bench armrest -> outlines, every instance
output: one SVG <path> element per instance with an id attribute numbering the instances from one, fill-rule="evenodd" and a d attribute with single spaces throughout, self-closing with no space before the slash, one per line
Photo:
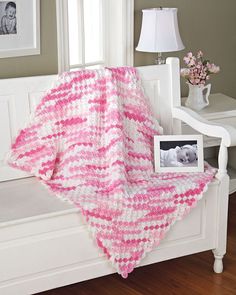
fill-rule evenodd
<path id="1" fill-rule="evenodd" d="M 173 116 L 173 118 L 178 119 L 186 123 L 191 127 L 197 131 L 205 135 L 220 138 L 222 139 L 222 143 L 225 147 L 234 146 L 236 145 L 236 128 L 233 127 L 229 125 L 211 122 L 201 117 L 200 115 L 193 111 L 188 108 L 180 106 L 181 107 L 174 107 L 172 112 Z"/>
<path id="2" fill-rule="evenodd" d="M 211 122 L 203 118 L 198 114 L 188 108 L 180 106 L 181 107 L 174 107 L 172 111 L 173 118 L 178 119 L 186 123 L 191 127 L 197 131 L 205 135 L 214 137 L 221 138 L 221 142 L 218 157 L 218 172 L 215 177 L 222 181 L 224 178 L 227 184 L 229 178 L 227 174 L 228 152 L 226 147 L 235 146 L 236 144 L 236 128 L 229 125 Z"/>

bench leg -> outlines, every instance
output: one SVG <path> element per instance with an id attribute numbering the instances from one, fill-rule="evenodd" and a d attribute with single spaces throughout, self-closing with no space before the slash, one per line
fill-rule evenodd
<path id="1" fill-rule="evenodd" d="M 213 250 L 214 257 L 215 259 L 213 267 L 215 273 L 222 273 L 223 271 L 223 261 L 224 253 L 222 256 L 221 253 L 217 252 L 217 250 Z"/>
<path id="2" fill-rule="evenodd" d="M 221 169 L 218 170 L 218 178 L 220 181 L 218 192 L 218 198 L 217 213 L 215 217 L 216 223 L 216 245 L 213 251 L 214 257 L 215 259 L 213 268 L 215 273 L 222 273 L 223 269 L 223 258 L 226 252 L 227 232 L 228 207 L 229 189 L 229 177 L 226 173 L 227 159 L 227 149 L 222 143 L 220 148 L 222 153 L 219 153 L 219 165 L 221 162 Z"/>

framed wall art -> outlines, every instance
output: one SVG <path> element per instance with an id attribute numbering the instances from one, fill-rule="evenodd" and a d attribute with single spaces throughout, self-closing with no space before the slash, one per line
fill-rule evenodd
<path id="1" fill-rule="evenodd" d="M 40 54 L 40 19 L 39 21 L 40 13 L 40 0 L 26 0 L 4 1 L 0 0 L 0 58 L 13 57 L 20 56 L 33 55 Z"/>
<path id="2" fill-rule="evenodd" d="M 162 136 L 154 136 L 154 145 L 155 167 L 155 171 L 158 172 L 204 172 L 203 147 L 203 140 L 202 135 L 170 135 L 166 136 L 164 135 Z"/>

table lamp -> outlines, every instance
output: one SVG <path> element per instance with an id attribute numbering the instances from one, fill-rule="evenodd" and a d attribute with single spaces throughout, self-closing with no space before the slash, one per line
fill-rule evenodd
<path id="1" fill-rule="evenodd" d="M 162 56 L 162 52 L 169 52 L 178 51 L 184 49 L 184 46 L 181 39 L 179 32 L 177 14 L 177 8 L 154 8 L 150 9 L 146 9 L 142 10 L 143 14 L 141 32 L 139 42 L 136 50 L 146 52 L 158 53 L 156 64 L 164 64 L 165 60 Z"/>

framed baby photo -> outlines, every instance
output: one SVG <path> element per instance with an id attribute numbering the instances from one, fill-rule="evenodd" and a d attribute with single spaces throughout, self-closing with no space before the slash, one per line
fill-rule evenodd
<path id="1" fill-rule="evenodd" d="M 155 172 L 203 172 L 204 170 L 203 144 L 203 139 L 202 135 L 159 135 L 154 137 L 154 152 L 155 168 Z"/>
<path id="2" fill-rule="evenodd" d="M 0 58 L 20 56 L 33 55 L 40 54 L 40 19 L 39 21 L 40 13 L 40 0 L 16 0 L 12 1 L 0 0 Z"/>

